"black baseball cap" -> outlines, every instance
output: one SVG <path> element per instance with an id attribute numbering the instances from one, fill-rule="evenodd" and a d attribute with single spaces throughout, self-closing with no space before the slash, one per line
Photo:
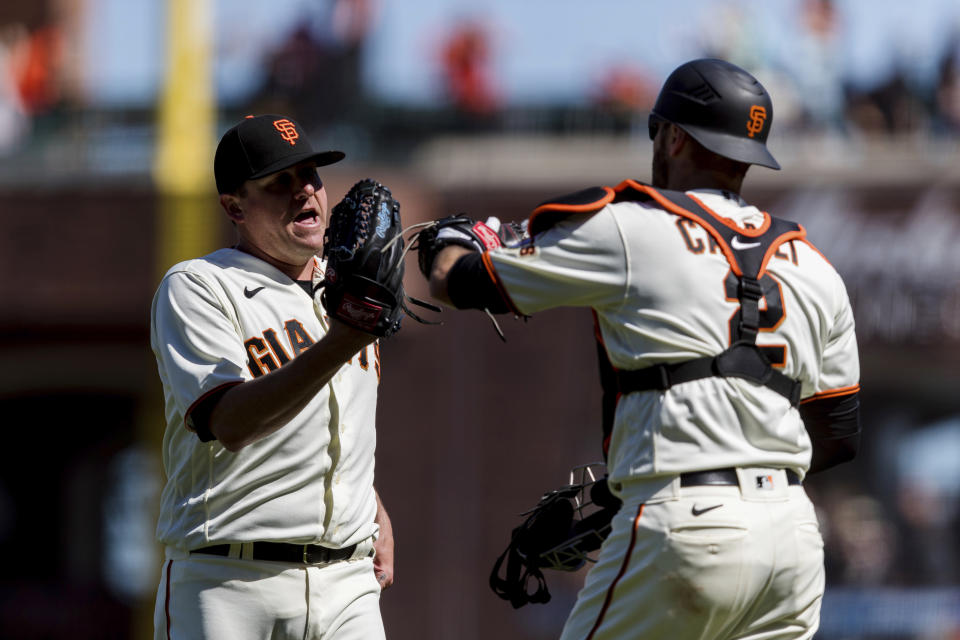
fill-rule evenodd
<path id="1" fill-rule="evenodd" d="M 316 151 L 302 128 L 291 118 L 281 115 L 269 114 L 256 116 L 249 116 L 223 134 L 217 147 L 214 162 L 214 171 L 218 194 L 233 193 L 246 180 L 260 178 L 282 170 L 304 161 L 313 160 L 320 166 L 336 163 L 346 157 L 342 151 Z"/>

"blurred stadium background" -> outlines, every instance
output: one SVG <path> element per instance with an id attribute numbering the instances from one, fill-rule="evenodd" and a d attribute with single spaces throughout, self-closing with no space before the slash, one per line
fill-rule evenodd
<path id="1" fill-rule="evenodd" d="M 149 304 L 160 276 L 171 264 L 233 241 L 213 196 L 212 151 L 220 134 L 245 113 L 281 112 L 300 119 L 320 145 L 345 150 L 349 159 L 322 173 L 333 202 L 359 177 L 378 177 L 399 195 L 407 224 L 460 211 L 517 220 L 548 196 L 629 178 L 650 179 L 646 114 L 666 73 L 686 59 L 708 55 L 726 58 L 753 71 L 774 95 L 776 119 L 770 145 L 784 171 L 751 170 L 744 195 L 775 214 L 801 222 L 845 278 L 855 307 L 861 348 L 864 421 L 862 453 L 855 462 L 807 482 L 822 516 L 829 565 L 820 640 L 955 640 L 960 637 L 960 46 L 960 7 L 955 0 L 785 0 L 774 4 L 727 0 L 675 0 L 667 5 L 611 0 L 573 1 L 336 0 L 5 0 L 0 6 L 0 402 L 7 429 L 0 470 L 0 637 L 18 639 L 148 638 L 161 557 L 152 535 L 161 473 L 162 393 L 148 342 Z M 377 484 L 395 524 L 398 581 L 381 601 L 389 636 L 395 639 L 545 639 L 557 636 L 583 575 L 549 575 L 553 601 L 514 611 L 487 588 L 488 574 L 518 518 L 544 491 L 564 482 L 570 466 L 599 459 L 599 392 L 588 311 L 564 310 L 505 324 L 508 342 L 502 345 L 482 314 L 448 314 L 442 328 L 413 325 L 383 345 Z M 425 293 L 411 261 L 407 289 Z"/>

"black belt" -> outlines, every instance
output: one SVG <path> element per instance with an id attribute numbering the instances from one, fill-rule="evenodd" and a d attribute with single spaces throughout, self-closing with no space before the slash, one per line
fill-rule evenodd
<path id="1" fill-rule="evenodd" d="M 268 542 L 254 542 L 252 546 L 252 551 L 248 559 L 264 561 L 311 564 L 325 564 L 350 559 L 356 550 L 356 544 L 339 550 L 318 545 L 301 545 L 288 543 Z M 229 557 L 231 544 L 219 544 L 192 550 L 190 554 L 203 554 Z"/>
<path id="2" fill-rule="evenodd" d="M 681 487 L 703 486 L 735 486 L 739 485 L 738 475 L 735 469 L 730 468 L 684 473 L 680 475 L 680 483 Z M 786 473 L 788 485 L 798 486 L 802 484 L 799 477 L 793 470 L 787 469 Z"/>

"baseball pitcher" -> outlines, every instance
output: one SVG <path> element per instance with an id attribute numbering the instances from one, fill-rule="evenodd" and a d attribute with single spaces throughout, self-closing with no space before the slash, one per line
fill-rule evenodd
<path id="1" fill-rule="evenodd" d="M 381 365 L 377 339 L 396 332 L 403 307 L 401 241 L 385 246 L 400 232 L 399 206 L 385 187 L 371 180 L 360 181 L 330 213 L 318 168 L 343 159 L 343 152 L 314 150 L 300 126 L 283 115 L 247 117 L 223 135 L 213 165 L 222 208 L 237 230 L 237 245 L 173 266 L 164 277 L 153 300 L 151 340 L 164 390 L 167 424 L 162 444 L 166 479 L 156 534 L 166 550 L 155 610 L 155 639 L 201 638 L 221 640 L 304 639 L 368 640 L 385 637 L 379 609 L 380 592 L 393 582 L 393 547 L 391 523 L 374 488 L 375 416 Z"/>

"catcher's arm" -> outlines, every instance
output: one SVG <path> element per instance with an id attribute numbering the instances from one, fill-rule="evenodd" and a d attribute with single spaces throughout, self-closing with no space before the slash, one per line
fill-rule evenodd
<path id="1" fill-rule="evenodd" d="M 432 297 L 447 306 L 456 307 L 449 295 L 449 275 L 451 270 L 460 258 L 474 252 L 464 247 L 457 245 L 451 245 L 442 249 L 434 259 L 429 278 L 430 293 Z"/>
<path id="2" fill-rule="evenodd" d="M 799 410 L 813 447 L 812 459 L 808 474 L 814 474 L 853 459 L 857 454 L 860 442 L 861 430 L 859 407 L 859 391 L 843 395 L 809 399 L 800 405 Z"/>
<path id="3" fill-rule="evenodd" d="M 488 218 L 486 222 L 476 222 L 465 216 L 451 216 L 436 221 L 418 235 L 416 247 L 418 251 L 418 262 L 421 272 L 428 279 L 432 296 L 445 305 L 460 309 L 484 309 L 491 313 L 505 313 L 513 310 L 509 302 L 505 300 L 484 266 L 481 257 L 482 252 L 494 250 L 500 247 L 513 245 L 525 238 L 526 230 L 523 225 L 509 222 L 503 223 L 495 217 Z"/>

